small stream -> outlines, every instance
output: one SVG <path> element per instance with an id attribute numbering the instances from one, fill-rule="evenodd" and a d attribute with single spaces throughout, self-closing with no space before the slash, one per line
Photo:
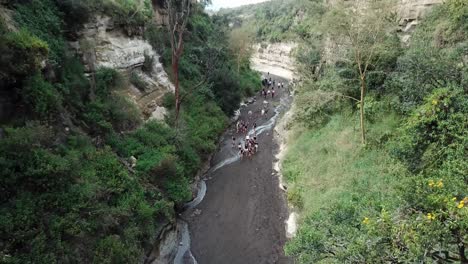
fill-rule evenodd
<path id="1" fill-rule="evenodd" d="M 191 201 L 184 205 L 183 210 L 186 211 L 194 208 L 202 202 L 206 194 L 207 188 L 206 180 L 208 180 L 208 176 L 219 169 L 240 160 L 238 153 L 231 146 L 231 144 L 227 144 L 217 152 L 223 152 L 227 147 L 230 157 L 223 160 L 212 166 L 202 178 L 197 187 L 197 196 Z M 179 218 L 177 220 L 178 229 L 181 233 L 181 240 L 178 247 L 176 256 L 174 260 L 174 264 L 186 264 L 187 260 L 194 264 L 198 264 L 190 249 L 190 234 L 187 222 Z M 288 108 L 289 101 L 287 97 L 281 97 L 279 105 L 275 107 L 273 116 L 262 125 L 257 127 L 257 136 L 267 131 L 272 130 L 281 112 Z M 253 127 L 248 134 L 253 134 L 254 132 Z"/>

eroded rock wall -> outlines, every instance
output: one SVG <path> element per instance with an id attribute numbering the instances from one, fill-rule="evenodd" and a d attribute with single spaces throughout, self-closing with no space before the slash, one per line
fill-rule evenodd
<path id="1" fill-rule="evenodd" d="M 162 98 L 166 93 L 174 91 L 174 87 L 159 60 L 160 56 L 156 52 L 149 43 L 140 36 L 129 37 L 120 29 L 114 26 L 111 18 L 106 16 L 97 16 L 90 22 L 86 24 L 79 34 L 78 40 L 74 42 L 70 42 L 70 45 L 76 53 L 82 57 L 87 72 L 92 73 L 101 67 L 106 67 L 116 69 L 128 76 L 132 74 L 136 75 L 144 84 L 146 88 L 142 90 L 129 83 L 125 84 L 126 89 L 122 92 L 138 105 L 145 119 L 164 119 L 165 110 L 162 106 Z M 149 72 L 142 71 L 142 66 L 149 57 L 152 61 L 152 66 Z"/>
<path id="2" fill-rule="evenodd" d="M 410 40 L 411 34 L 414 30 L 418 24 L 429 11 L 436 5 L 443 3 L 443 0 L 399 0 L 398 11 L 400 19 L 399 21 L 399 25 L 401 29 L 401 40 L 406 43 Z"/>
<path id="3" fill-rule="evenodd" d="M 295 67 L 295 63 L 293 54 L 292 54 L 297 45 L 298 44 L 290 42 L 288 43 L 275 43 L 271 44 L 265 43 L 257 44 L 253 46 L 254 52 L 251 58 L 251 67 L 256 70 L 260 72 L 269 72 L 273 74 L 287 79 L 291 79 L 294 77 Z"/>
<path id="4" fill-rule="evenodd" d="M 403 44 L 408 44 L 414 31 L 419 23 L 423 20 L 425 15 L 435 6 L 444 2 L 444 0 L 399 0 L 394 3 L 396 3 L 395 10 L 398 16 L 399 36 Z M 348 47 L 346 43 L 336 43 L 330 38 L 326 36 L 322 57 L 324 62 L 329 63 L 334 63 L 342 58 L 346 57 Z M 326 3 L 331 6 L 333 6 L 344 0 L 330 0 Z M 364 4 L 369 2 L 369 0 L 357 0 Z"/>

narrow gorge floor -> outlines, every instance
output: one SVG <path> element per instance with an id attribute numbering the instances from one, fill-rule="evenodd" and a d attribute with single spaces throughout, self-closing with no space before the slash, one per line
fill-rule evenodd
<path id="1" fill-rule="evenodd" d="M 290 263 L 289 259 L 284 256 L 283 247 L 286 240 L 285 227 L 285 221 L 287 217 L 287 209 L 284 192 L 279 188 L 279 180 L 272 168 L 277 148 L 273 138 L 273 129 L 280 112 L 287 110 L 291 100 L 286 88 L 278 90 L 275 100 L 269 99 L 269 110 L 265 117 L 259 117 L 264 99 L 257 95 L 256 102 L 245 107 L 241 108 L 241 119 L 248 120 L 248 111 L 253 111 L 253 116 L 258 117 L 257 122 L 261 134 L 258 135 L 259 151 L 252 159 L 237 160 L 230 164 L 225 165 L 207 175 L 207 192 L 202 202 L 196 207 L 185 212 L 183 217 L 189 224 L 191 240 L 191 249 L 195 258 L 200 264 L 239 263 L 245 264 L 276 263 Z M 231 127 L 225 134 L 218 152 L 214 157 L 212 163 L 215 167 L 224 161 L 231 159 L 237 155 L 237 148 L 232 148 L 232 136 L 235 132 L 235 128 Z M 246 136 L 235 134 L 236 139 Z"/>

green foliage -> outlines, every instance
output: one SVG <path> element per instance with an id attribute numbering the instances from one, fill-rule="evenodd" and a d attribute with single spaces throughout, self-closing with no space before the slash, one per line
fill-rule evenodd
<path id="1" fill-rule="evenodd" d="M 127 131 L 136 128 L 141 122 L 141 114 L 134 104 L 127 99 L 117 93 L 116 91 L 123 82 L 122 79 L 122 75 L 114 69 L 106 68 L 99 68 L 95 74 L 95 99 L 86 103 L 84 106 L 85 111 L 81 114 L 83 119 L 86 124 L 89 131 L 94 135 L 106 135 L 115 131 Z"/>
<path id="2" fill-rule="evenodd" d="M 468 239 L 467 233 L 468 225 L 466 160 L 467 152 L 468 97 L 466 93 L 466 66 L 462 58 L 466 50 L 466 23 L 461 23 L 467 8 L 463 1 L 451 0 L 435 8 L 418 26 L 407 47 L 401 48 L 398 40 L 390 38 L 377 47 L 366 77 L 369 90 L 365 100 L 365 111 L 368 124 L 368 145 L 360 147 L 352 120 L 357 120 L 355 102 L 348 104 L 336 102 L 341 95 L 357 97 L 355 91 L 358 84 L 356 66 L 345 58 L 332 65 L 320 65 L 313 56 L 310 61 L 306 55 L 315 49 L 302 47 L 298 53 L 305 82 L 297 91 L 295 106 L 296 121 L 291 133 L 288 152 L 283 163 L 283 173 L 289 184 L 288 200 L 301 212 L 300 228 L 296 237 L 284 249 L 300 263 L 439 263 L 466 262 Z M 321 43 L 310 38 L 308 43 Z M 320 72 L 314 72 L 320 66 Z"/>
<path id="3" fill-rule="evenodd" d="M 399 96 L 401 103 L 399 110 L 406 113 L 414 109 L 418 104 L 422 103 L 424 98 L 434 90 L 451 84 L 460 85 L 467 79 L 467 66 L 460 62 L 460 56 L 466 52 L 466 47 L 468 44 L 466 31 L 461 28 L 463 26 L 452 22 L 452 18 L 456 15 L 450 7 L 449 2 L 436 8 L 425 18 L 425 22 L 418 27 L 412 38 L 410 46 L 403 55 L 399 57 L 396 70 L 391 76 L 390 80 L 385 85 L 387 90 L 396 94 Z"/>
<path id="4" fill-rule="evenodd" d="M 250 5 L 228 10 L 221 10 L 220 14 L 227 23 L 231 23 L 255 30 L 255 36 L 258 42 L 266 41 L 271 42 L 278 42 L 288 40 L 306 40 L 315 37 L 316 34 L 321 34 L 315 29 L 321 16 L 325 11 L 325 7 L 321 1 L 294 0 L 288 0 L 284 1 L 270 1 L 266 3 L 261 3 L 254 6 Z"/>
<path id="5" fill-rule="evenodd" d="M 29 74 L 38 72 L 41 68 L 43 63 L 47 58 L 49 51 L 47 43 L 32 35 L 26 30 L 20 30 L 19 32 L 7 33 L 4 35 L 0 36 L 0 62 L 2 66 L 0 70 L 0 79 L 14 79 L 23 77 Z"/>
<path id="6" fill-rule="evenodd" d="M 116 70 L 111 68 L 100 68 L 96 71 L 95 76 L 95 78 L 96 94 L 102 97 L 105 97 L 109 95 L 113 89 L 117 88 L 117 85 L 122 82 L 122 77 L 120 73 Z"/>
<path id="7" fill-rule="evenodd" d="M 2 253 L 10 256 L 9 263 L 22 263 L 29 262 L 40 263 L 62 260 L 65 253 L 71 259 L 88 263 L 123 263 L 132 262 L 141 257 L 143 246 L 152 239 L 157 225 L 158 216 L 173 217 L 168 212 L 171 207 L 157 190 L 156 186 L 127 172 L 115 154 L 108 148 L 96 149 L 89 138 L 79 135 L 66 137 L 66 143 L 55 147 L 56 132 L 46 127 L 33 124 L 22 128 L 6 128 L 4 137 L 0 141 L 1 186 L 0 229 L 2 236 Z M 47 214 L 47 221 L 38 220 Z M 76 251 L 77 246 L 84 250 Z"/>
<path id="8" fill-rule="evenodd" d="M 159 27 L 154 24 L 149 24 L 146 29 L 145 33 L 145 37 L 155 50 L 161 55 L 162 61 L 164 65 L 169 65 L 171 57 L 170 44 L 169 32 L 168 32 L 166 27 Z"/>
<path id="9" fill-rule="evenodd" d="M 103 13 L 111 17 L 115 24 L 124 29 L 129 36 L 140 35 L 144 32 L 145 23 L 150 23 L 153 16 L 153 10 L 151 0 L 103 0 L 93 1 L 87 0 L 86 4 L 91 10 L 95 10 Z"/>
<path id="10" fill-rule="evenodd" d="M 23 99 L 27 106 L 34 113 L 42 117 L 46 117 L 57 112 L 61 103 L 62 98 L 54 86 L 43 79 L 41 75 L 37 74 L 25 80 L 22 92 Z"/>
<path id="11" fill-rule="evenodd" d="M 455 87 L 451 87 L 434 91 L 432 95 L 428 97 L 425 103 L 415 110 L 407 122 L 398 133 L 399 137 L 395 151 L 395 155 L 402 159 L 412 171 L 419 172 L 422 170 L 432 170 L 442 166 L 444 162 L 464 155 L 463 147 L 466 144 L 468 120 L 468 99 L 467 95 L 461 88 Z"/>
<path id="12" fill-rule="evenodd" d="M 35 0 L 22 3 L 16 6 L 14 17 L 19 26 L 26 29 L 40 39 L 48 44 L 50 50 L 49 59 L 54 65 L 60 62 L 64 54 L 65 48 L 65 41 L 62 35 L 63 26 L 62 15 L 58 9 L 54 1 L 50 0 Z"/>
<path id="13" fill-rule="evenodd" d="M 124 97 L 122 89 L 130 81 L 138 87 L 139 83 L 134 74 L 128 79 L 114 69 L 102 68 L 85 76 L 85 69 L 78 58 L 71 57 L 64 44 L 65 37 L 74 39 L 81 26 L 97 13 L 111 15 L 116 25 L 123 28 L 130 35 L 139 34 L 149 23 L 152 13 L 151 1 L 144 0 L 90 1 L 71 1 L 35 0 L 31 1 L 15 1 L 8 6 L 14 9 L 14 17 L 21 30 L 11 33 L 3 24 L 0 28 L 0 82 L 2 89 L 19 106 L 9 125 L 1 124 L 0 133 L 0 262 L 4 263 L 132 263 L 140 261 L 154 240 L 162 222 L 173 221 L 176 207 L 191 199 L 191 184 L 202 163 L 216 147 L 218 138 L 228 124 L 226 114 L 237 106 L 241 97 L 255 91 L 259 85 L 258 76 L 246 65 L 242 66 L 239 75 L 235 70 L 233 56 L 229 51 L 224 28 L 195 5 L 189 28 L 193 33 L 186 37 L 186 52 L 181 63 L 181 78 L 185 100 L 181 115 L 181 123 L 177 130 L 163 123 L 150 121 L 142 125 L 141 114 L 135 104 Z M 165 30 L 149 27 L 145 37 L 156 47 L 160 45 L 163 61 L 167 66 L 171 55 Z M 231 76 L 228 83 L 235 85 L 225 90 L 228 97 L 215 100 L 217 95 L 223 95 L 224 83 L 221 73 Z M 155 59 L 145 55 L 144 71 L 151 72 Z M 166 106 L 173 106 L 174 94 L 169 94 L 164 98 Z M 202 85 L 192 88 L 202 81 Z"/>
<path id="14" fill-rule="evenodd" d="M 238 74 L 237 70 L 237 66 L 228 44 L 227 38 L 228 27 L 220 21 L 220 17 L 211 18 L 196 6 L 186 28 L 191 32 L 184 41 L 184 52 L 179 66 L 181 85 L 184 92 L 191 94 L 196 93 L 194 101 L 198 100 L 198 95 L 209 101 L 215 101 L 225 114 L 230 115 L 237 109 L 242 96 L 250 96 L 260 89 L 260 84 L 259 75 L 250 69 L 248 61 L 243 61 Z M 150 42 L 153 47 L 162 53 L 162 63 L 167 66 L 171 64 L 171 50 L 168 33 L 165 29 L 157 27 L 153 25 L 146 30 L 146 37 Z M 223 119 L 223 114 L 216 111 L 217 114 L 222 114 L 218 118 Z M 205 82 L 206 85 L 196 85 L 200 82 Z M 197 86 L 197 91 L 190 90 L 195 86 Z M 170 100 L 168 100 L 166 105 L 171 106 Z M 184 109 L 184 102 L 182 106 Z"/>
<path id="15" fill-rule="evenodd" d="M 147 84 L 138 74 L 136 71 L 132 71 L 130 76 L 130 80 L 129 80 L 131 84 L 132 84 L 138 89 L 143 92 L 144 92 L 148 89 Z"/>
<path id="16" fill-rule="evenodd" d="M 142 70 L 146 73 L 151 73 L 153 71 L 154 63 L 155 58 L 154 57 L 149 55 L 145 53 L 144 56 L 144 61 L 142 66 Z"/>

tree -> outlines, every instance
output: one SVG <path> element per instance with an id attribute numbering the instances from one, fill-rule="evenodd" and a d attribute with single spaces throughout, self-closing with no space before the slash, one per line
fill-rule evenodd
<path id="1" fill-rule="evenodd" d="M 175 123 L 177 123 L 179 117 L 181 102 L 180 90 L 179 83 L 179 63 L 184 47 L 183 39 L 187 24 L 190 15 L 191 5 L 192 0 L 166 0 L 166 4 L 168 12 L 169 22 L 169 27 L 170 39 L 172 54 L 171 56 L 172 60 L 172 68 L 174 76 L 175 96 Z"/>
<path id="2" fill-rule="evenodd" d="M 362 144 L 366 144 L 366 135 L 364 109 L 365 99 L 367 91 L 367 74 L 371 67 L 377 63 L 376 54 L 379 49 L 384 46 L 387 38 L 391 37 L 390 33 L 395 21 L 391 20 L 394 14 L 393 10 L 394 6 L 392 0 L 380 0 L 369 2 L 357 0 L 353 0 L 339 5 L 329 12 L 328 17 L 324 20 L 329 31 L 330 35 L 333 39 L 347 48 L 351 59 L 357 70 L 360 88 L 360 97 L 358 101 L 360 110 L 360 122 L 361 138 Z"/>
<path id="3" fill-rule="evenodd" d="M 247 30 L 243 28 L 237 28 L 232 30 L 230 34 L 229 44 L 231 49 L 235 55 L 236 59 L 237 67 L 237 72 L 239 73 L 242 62 L 250 57 L 252 40 L 251 34 Z"/>

